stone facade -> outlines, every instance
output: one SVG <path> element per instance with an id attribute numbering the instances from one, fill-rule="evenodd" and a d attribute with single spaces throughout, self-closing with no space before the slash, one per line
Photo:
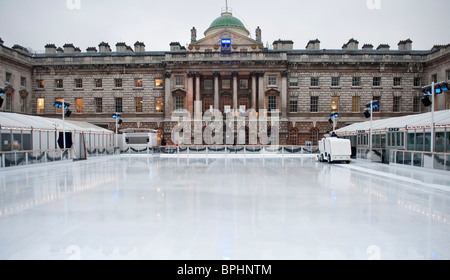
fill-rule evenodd
<path id="1" fill-rule="evenodd" d="M 53 105 L 55 100 L 61 98 L 71 104 L 72 118 L 86 121 L 115 130 L 115 122 L 110 116 L 119 111 L 124 122 L 120 128 L 147 128 L 164 130 L 164 137 L 170 141 L 171 131 L 176 125 L 171 119 L 174 109 L 185 109 L 192 116 L 204 114 L 210 107 L 232 113 L 227 117 L 241 115 L 240 109 L 253 110 L 261 116 L 265 110 L 277 109 L 280 113 L 277 129 L 280 134 L 280 144 L 298 144 L 303 145 L 307 142 L 315 143 L 326 132 L 332 130 L 332 125 L 328 122 L 331 113 L 338 112 L 337 128 L 356 122 L 364 121 L 365 105 L 375 98 L 380 100 L 380 111 L 374 114 L 375 119 L 418 113 L 428 110 L 420 102 L 421 88 L 435 79 L 439 82 L 448 80 L 450 69 L 450 45 L 436 46 L 430 50 L 418 51 L 413 49 L 411 40 L 401 40 L 396 51 L 382 44 L 375 50 L 371 44 L 365 44 L 360 50 L 358 41 L 353 38 L 343 45 L 342 50 L 330 50 L 320 49 L 320 40 L 311 40 L 303 50 L 294 49 L 294 42 L 287 40 L 274 41 L 274 50 L 264 48 L 261 42 L 261 28 L 256 30 L 257 40 L 251 39 L 247 30 L 227 11 L 221 15 L 228 18 L 214 21 L 203 37 L 198 39 L 196 28 L 191 29 L 191 41 L 187 49 L 177 42 L 170 42 L 170 51 L 158 52 L 145 50 L 145 44 L 137 41 L 133 49 L 124 43 L 116 43 L 116 52 L 105 42 L 99 43 L 98 48 L 92 47 L 81 53 L 72 43 L 59 48 L 53 44 L 46 45 L 46 54 L 32 54 L 19 47 L 9 48 L 0 44 L 0 87 L 8 87 L 12 105 L 1 110 L 58 117 Z M 449 109 L 450 103 L 449 93 L 437 96 L 435 106 L 437 110 Z M 199 109 L 195 105 L 195 101 L 203 101 Z M 25 100 L 26 107 L 19 105 Z M 21 78 L 27 82 L 21 85 Z M 248 135 L 252 140 L 255 135 Z"/>

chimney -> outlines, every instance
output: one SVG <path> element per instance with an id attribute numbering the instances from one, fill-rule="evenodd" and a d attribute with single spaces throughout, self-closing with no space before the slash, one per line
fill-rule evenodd
<path id="1" fill-rule="evenodd" d="M 99 45 L 99 52 L 103 53 L 104 52 L 111 52 L 111 49 L 108 43 L 102 42 Z"/>
<path id="2" fill-rule="evenodd" d="M 64 48 L 64 53 L 68 54 L 69 53 L 73 53 L 75 50 L 75 48 L 73 44 L 66 44 L 62 47 Z"/>
<path id="3" fill-rule="evenodd" d="M 59 54 L 63 54 L 64 52 L 64 51 L 60 46 L 57 50 L 58 55 Z"/>
<path id="4" fill-rule="evenodd" d="M 75 53 L 81 53 L 81 49 L 79 47 L 75 47 L 74 50 Z"/>
<path id="5" fill-rule="evenodd" d="M 85 50 L 89 53 L 96 53 L 97 51 L 98 50 L 94 47 L 89 47 Z"/>
<path id="6" fill-rule="evenodd" d="M 191 43 L 193 43 L 197 41 L 197 31 L 195 27 L 194 26 L 191 30 Z"/>
<path id="7" fill-rule="evenodd" d="M 170 43 L 170 51 L 174 52 L 179 51 L 181 50 L 181 46 L 179 42 L 174 42 Z"/>
<path id="8" fill-rule="evenodd" d="M 401 51 L 411 51 L 412 49 L 412 44 L 413 42 L 409 39 L 401 41 L 398 44 L 398 50 Z"/>
<path id="9" fill-rule="evenodd" d="M 28 49 L 27 49 L 24 47 L 17 44 L 16 44 L 11 48 L 17 51 L 25 52 L 27 53 L 29 52 Z"/>
<path id="10" fill-rule="evenodd" d="M 145 52 L 145 44 L 142 42 L 137 41 L 134 45 L 135 47 L 135 52 Z"/>
<path id="11" fill-rule="evenodd" d="M 361 48 L 364 50 L 373 50 L 374 46 L 371 44 L 366 44 Z"/>
<path id="12" fill-rule="evenodd" d="M 57 48 L 55 44 L 47 44 L 45 47 L 45 53 L 48 54 L 56 54 Z"/>
<path id="13" fill-rule="evenodd" d="M 128 47 L 124 42 L 120 42 L 116 44 L 116 52 L 125 52 L 127 51 L 127 47 Z"/>
<path id="14" fill-rule="evenodd" d="M 349 40 L 349 42 L 343 45 L 342 49 L 347 50 L 357 50 L 358 48 L 359 42 L 353 38 Z"/>
<path id="15" fill-rule="evenodd" d="M 387 44 L 380 44 L 377 48 L 377 50 L 382 51 L 386 51 L 390 50 L 390 46 Z"/>
<path id="16" fill-rule="evenodd" d="M 273 42 L 273 49 L 276 50 L 293 50 L 293 46 L 294 42 L 290 40 L 278 40 Z"/>
<path id="17" fill-rule="evenodd" d="M 3 46 L 4 42 L 0 37 L 0 46 Z"/>
<path id="18" fill-rule="evenodd" d="M 306 48 L 308 50 L 319 50 L 320 48 L 320 42 L 317 38 L 316 40 L 310 40 L 307 45 Z"/>

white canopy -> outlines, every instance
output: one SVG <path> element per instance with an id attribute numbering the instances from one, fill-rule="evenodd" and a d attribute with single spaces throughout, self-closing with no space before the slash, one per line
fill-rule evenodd
<path id="1" fill-rule="evenodd" d="M 377 120 L 373 121 L 373 130 L 387 130 L 390 128 L 411 128 L 426 127 L 430 127 L 432 122 L 432 117 L 431 112 L 428 113 L 420 114 Z M 359 131 L 369 131 L 371 126 L 371 121 L 365 121 L 367 122 L 356 123 L 340 129 L 336 130 L 336 134 L 342 134 L 355 133 Z M 434 122 L 436 126 L 445 126 L 450 125 L 450 110 L 445 110 L 441 111 L 434 112 Z"/>
<path id="2" fill-rule="evenodd" d="M 13 113 L 0 112 L 0 124 L 2 129 L 31 129 L 54 130 L 63 130 L 63 121 L 59 119 L 48 118 L 36 116 L 25 115 Z M 69 120 L 66 120 L 64 125 L 67 132 L 83 132 L 106 133 L 113 133 L 112 131 L 102 128 L 86 122 L 81 122 Z"/>

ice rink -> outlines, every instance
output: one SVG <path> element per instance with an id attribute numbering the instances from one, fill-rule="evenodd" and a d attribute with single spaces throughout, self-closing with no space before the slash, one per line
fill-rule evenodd
<path id="1" fill-rule="evenodd" d="M 168 159 L 141 157 L 116 156 L 89 160 L 82 162 L 45 165 L 1 171 L 0 220 L 0 259 L 89 259 L 204 260 L 351 259 L 450 259 L 450 174 L 422 169 L 411 169 L 357 161 L 350 164 L 317 163 L 313 158 L 269 159 Z"/>

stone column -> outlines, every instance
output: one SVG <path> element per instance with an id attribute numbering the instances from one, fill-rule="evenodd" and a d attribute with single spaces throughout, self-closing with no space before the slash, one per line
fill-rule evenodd
<path id="1" fill-rule="evenodd" d="M 165 75 L 165 116 L 166 118 L 170 118 L 174 108 L 173 107 L 173 102 L 171 90 L 171 73 L 167 72 Z"/>
<path id="2" fill-rule="evenodd" d="M 265 102 L 264 85 L 264 72 L 260 72 L 259 74 L 258 72 L 259 80 L 259 97 L 258 95 L 259 101 L 259 110 L 266 109 L 265 106 Z"/>
<path id="3" fill-rule="evenodd" d="M 195 101 L 197 102 L 201 102 L 200 89 L 200 75 L 198 72 L 196 75 L 195 93 Z M 195 106 L 195 114 L 197 115 L 201 115 L 203 111 L 203 109 L 201 105 L 200 107 L 200 103 L 197 103 L 198 106 Z"/>
<path id="4" fill-rule="evenodd" d="M 234 72 L 232 73 L 233 81 L 233 110 L 235 110 L 237 112 L 239 108 L 238 107 L 238 72 Z"/>
<path id="5" fill-rule="evenodd" d="M 187 94 L 186 99 L 187 105 L 187 109 L 189 112 L 191 116 L 191 119 L 194 115 L 193 113 L 194 111 L 194 99 L 193 101 L 194 95 L 194 86 L 193 75 L 192 73 L 188 73 L 188 77 Z"/>
<path id="6" fill-rule="evenodd" d="M 214 109 L 218 110 L 220 109 L 219 104 L 220 104 L 219 95 L 219 81 L 220 73 L 218 72 L 214 72 Z"/>
<path id="7" fill-rule="evenodd" d="M 281 117 L 283 118 L 287 117 L 287 78 L 288 74 L 287 71 L 283 71 L 281 74 L 282 78 L 281 85 Z"/>
<path id="8" fill-rule="evenodd" d="M 255 110 L 257 109 L 256 102 L 257 83 L 257 75 L 256 73 L 252 73 L 252 89 L 251 104 L 251 109 Z"/>

